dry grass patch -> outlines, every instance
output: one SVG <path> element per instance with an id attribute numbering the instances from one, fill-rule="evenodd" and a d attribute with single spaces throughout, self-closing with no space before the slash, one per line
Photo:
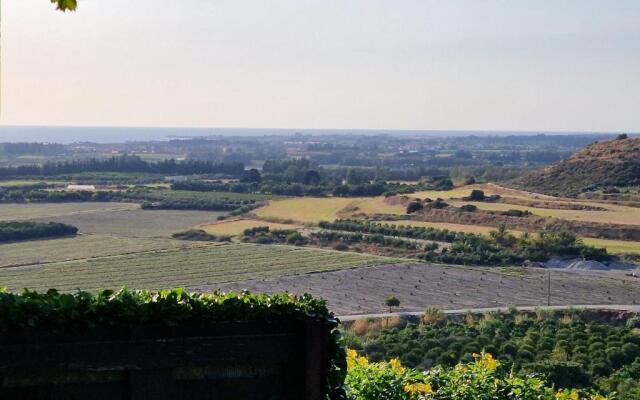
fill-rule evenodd
<path id="1" fill-rule="evenodd" d="M 247 229 L 254 228 L 260 226 L 268 226 L 271 230 L 284 229 L 297 229 L 302 227 L 301 225 L 276 223 L 263 221 L 254 219 L 244 219 L 240 220 L 224 221 L 216 223 L 203 225 L 197 227 L 204 230 L 208 233 L 215 235 L 228 235 L 233 236 L 240 235 Z"/>
<path id="2" fill-rule="evenodd" d="M 356 201 L 356 199 L 350 198 L 337 198 L 333 197 L 323 198 L 302 197 L 298 198 L 291 198 L 279 200 L 272 200 L 265 206 L 257 209 L 253 212 L 258 218 L 275 219 L 286 221 L 294 221 L 300 223 L 317 223 L 321 221 L 332 221 L 339 217 L 339 213 L 348 206 Z"/>
<path id="3" fill-rule="evenodd" d="M 386 198 L 382 196 L 360 200 L 354 203 L 354 207 L 358 208 L 353 213 L 378 214 L 389 214 L 402 215 L 406 214 L 406 205 L 401 201 L 397 201 L 399 197 L 392 197 Z"/>

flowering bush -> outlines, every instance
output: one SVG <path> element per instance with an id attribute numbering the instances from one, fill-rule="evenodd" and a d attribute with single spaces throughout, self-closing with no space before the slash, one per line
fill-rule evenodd
<path id="1" fill-rule="evenodd" d="M 372 363 L 365 357 L 359 356 L 355 350 L 347 350 L 348 375 L 346 379 L 347 393 L 352 400 L 448 400 L 452 399 L 463 400 L 606 400 L 606 398 L 594 393 L 576 390 L 555 390 L 542 379 L 534 375 L 519 376 L 502 370 L 499 362 L 488 353 L 474 354 L 475 360 L 468 364 L 459 364 L 450 369 L 438 367 L 426 372 L 403 367 L 399 360 L 393 359 L 387 362 Z"/>

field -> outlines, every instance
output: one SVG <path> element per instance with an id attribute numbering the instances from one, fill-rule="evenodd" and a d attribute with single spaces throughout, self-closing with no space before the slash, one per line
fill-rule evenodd
<path id="1" fill-rule="evenodd" d="M 15 291 L 24 288 L 43 290 L 53 287 L 63 290 L 113 288 L 118 288 L 125 285 L 132 288 L 142 288 L 155 289 L 177 287 L 197 287 L 227 282 L 301 274 L 391 263 L 391 259 L 367 255 L 287 246 L 243 244 L 211 244 L 204 247 L 185 249 L 177 249 L 104 257 L 77 261 L 59 262 L 32 266 L 0 269 L 0 285 Z"/>
<path id="2" fill-rule="evenodd" d="M 213 235 L 229 235 L 234 236 L 242 234 L 244 230 L 260 226 L 267 226 L 272 230 L 283 229 L 297 229 L 302 227 L 300 225 L 284 224 L 263 221 L 252 219 L 242 219 L 240 220 L 234 220 L 202 225 L 198 227 Z"/>
<path id="3" fill-rule="evenodd" d="M 168 200 L 215 200 L 220 199 L 243 200 L 264 200 L 276 197 L 278 196 L 248 193 L 218 192 L 205 192 L 164 189 L 159 189 L 152 192 Z"/>
<path id="4" fill-rule="evenodd" d="M 53 218 L 57 222 L 61 222 L 73 225 L 79 228 L 81 233 L 85 233 L 109 235 L 115 235 L 123 237 L 169 237 L 174 233 L 191 228 L 195 225 L 205 224 L 214 222 L 218 216 L 224 214 L 220 212 L 184 210 L 145 210 L 138 209 L 125 211 L 82 213 Z M 41 221 L 49 221 L 51 218 L 40 218 Z"/>
<path id="5" fill-rule="evenodd" d="M 479 209 L 502 211 L 513 209 L 528 210 L 536 215 L 544 217 L 552 217 L 570 220 L 587 221 L 612 224 L 640 225 L 640 208 L 601 202 L 560 198 L 507 188 L 491 184 L 465 186 L 447 191 L 437 191 L 417 192 L 408 196 L 421 199 L 428 198 L 434 199 L 439 197 L 446 200 L 452 205 L 458 207 L 464 204 L 475 204 Z M 599 207 L 607 209 L 606 211 L 595 211 L 555 209 L 533 207 L 504 203 L 492 203 L 463 201 L 458 199 L 469 195 L 473 189 L 479 189 L 484 191 L 485 195 L 498 194 L 504 197 L 511 197 L 523 200 L 540 200 L 564 203 L 573 203 L 583 205 Z"/>
<path id="6" fill-rule="evenodd" d="M 261 218 L 302 223 L 317 223 L 324 220 L 331 221 L 339 217 L 339 213 L 348 206 L 354 203 L 357 199 L 349 198 L 321 198 L 304 197 L 300 198 L 292 198 L 280 200 L 272 200 L 264 207 L 257 209 L 253 212 L 257 217 Z"/>
<path id="7" fill-rule="evenodd" d="M 107 213 L 115 211 L 136 210 L 140 208 L 139 204 L 125 203 L 108 203 L 93 202 L 89 203 L 35 203 L 13 204 L 0 204 L 0 220 L 17 220 L 43 218 L 55 219 L 61 217 L 78 215 L 88 213 L 88 214 L 97 213 Z"/>
<path id="8" fill-rule="evenodd" d="M 0 245 L 0 267 L 15 266 L 63 261 L 141 252 L 145 252 L 165 249 L 197 246 L 198 242 L 188 242 L 170 239 L 156 238 L 141 238 L 119 237 L 111 235 L 79 235 L 81 236 L 56 239 L 40 240 L 4 244 Z"/>
<path id="9" fill-rule="evenodd" d="M 451 309 L 508 306 L 534 306 L 546 304 L 547 298 L 546 279 L 547 269 L 498 269 L 468 268 L 429 264 L 387 265 L 299 276 L 293 276 L 200 287 L 207 290 L 220 287 L 224 290 L 235 290 L 246 289 L 256 292 L 275 292 L 285 290 L 299 294 L 307 292 L 327 299 L 330 308 L 339 315 L 344 315 L 389 312 L 384 305 L 385 298 L 394 294 L 401 302 L 400 311 L 423 311 L 428 305 L 444 309 Z M 552 270 L 551 304 L 555 305 L 588 304 L 640 304 L 640 283 L 638 279 L 619 275 L 604 276 L 574 271 Z"/>

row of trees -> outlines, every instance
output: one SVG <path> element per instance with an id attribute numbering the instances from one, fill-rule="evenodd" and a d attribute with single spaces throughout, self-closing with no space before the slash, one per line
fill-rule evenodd
<path id="1" fill-rule="evenodd" d="M 174 159 L 169 159 L 158 162 L 148 162 L 135 155 L 123 155 L 102 159 L 93 158 L 55 162 L 48 162 L 41 165 L 25 165 L 0 168 L 0 178 L 4 179 L 29 176 L 52 176 L 76 173 L 93 172 L 149 173 L 190 175 L 195 174 L 217 174 L 236 177 L 241 177 L 244 172 L 244 165 L 240 163 L 215 163 L 210 161 L 190 160 L 178 161 Z"/>
<path id="2" fill-rule="evenodd" d="M 610 258 L 605 249 L 587 245 L 572 232 L 553 232 L 541 231 L 534 235 L 526 232 L 517 237 L 508 231 L 504 224 L 500 224 L 487 236 L 471 233 L 455 232 L 429 227 L 417 227 L 353 220 L 338 220 L 334 222 L 320 222 L 320 227 L 327 230 L 410 238 L 452 243 L 450 247 L 445 247 L 438 251 L 438 247 L 431 248 L 427 245 L 424 257 L 424 261 L 466 265 L 504 265 L 520 263 L 526 260 L 535 261 L 546 261 L 553 257 L 579 257 L 591 260 L 604 261 Z"/>
<path id="3" fill-rule="evenodd" d="M 51 222 L 46 223 L 36 222 L 15 222 L 11 221 L 9 222 L 0 222 L 0 242 L 24 240 L 73 235 L 77 233 L 78 229 L 73 226 L 61 223 Z"/>
<path id="4" fill-rule="evenodd" d="M 470 234 L 450 231 L 446 229 L 441 229 L 430 227 L 426 227 L 403 225 L 398 225 L 386 223 L 371 222 L 358 220 L 337 220 L 334 222 L 321 221 L 319 225 L 322 229 L 362 233 L 377 234 L 389 236 L 402 237 L 443 242 L 453 242 L 458 235 L 474 235 Z"/>

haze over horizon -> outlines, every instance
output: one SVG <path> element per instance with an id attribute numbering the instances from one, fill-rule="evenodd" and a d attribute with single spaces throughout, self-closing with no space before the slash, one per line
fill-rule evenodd
<path id="1" fill-rule="evenodd" d="M 180 5 L 164 0 L 81 0 L 77 13 L 59 13 L 45 0 L 3 1 L 2 6 L 2 125 L 169 126 L 316 129 L 440 130 L 640 132 L 640 114 L 636 109 L 640 99 L 640 3 L 634 1 L 531 1 L 513 2 L 457 0 L 453 1 L 409 1 L 399 4 L 380 1 L 283 1 L 271 2 L 183 0 Z"/>

